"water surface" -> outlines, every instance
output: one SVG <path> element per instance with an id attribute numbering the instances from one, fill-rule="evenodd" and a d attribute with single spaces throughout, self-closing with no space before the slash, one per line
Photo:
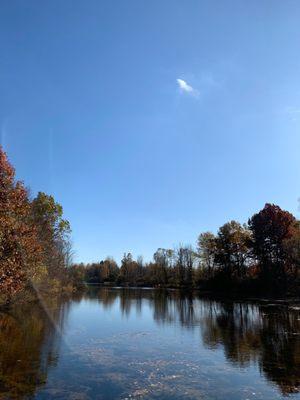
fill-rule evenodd
<path id="1" fill-rule="evenodd" d="M 86 293 L 67 300 L 43 299 L 39 304 L 19 306 L 0 315 L 0 399 L 59 399 L 81 400 L 114 399 L 231 399 L 300 399 L 300 307 L 268 302 L 254 303 L 211 300 L 174 291 L 165 291 L 145 289 L 122 289 L 92 288 Z"/>

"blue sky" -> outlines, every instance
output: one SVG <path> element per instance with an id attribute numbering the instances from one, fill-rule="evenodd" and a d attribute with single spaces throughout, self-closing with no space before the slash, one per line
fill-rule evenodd
<path id="1" fill-rule="evenodd" d="M 0 108 L 1 142 L 17 170 L 17 176 L 29 186 L 33 195 L 40 190 L 53 194 L 64 207 L 65 216 L 71 221 L 76 260 L 85 262 L 97 260 L 111 254 L 119 261 L 124 251 L 131 251 L 135 257 L 142 253 L 147 261 L 158 247 L 172 247 L 180 242 L 194 244 L 199 233 L 208 230 L 214 231 L 227 220 L 236 219 L 243 222 L 267 202 L 273 202 L 299 216 L 298 201 L 300 194 L 300 23 L 300 1 L 263 0 L 241 1 L 152 0 L 106 1 L 5 1 L 0 3 Z"/>

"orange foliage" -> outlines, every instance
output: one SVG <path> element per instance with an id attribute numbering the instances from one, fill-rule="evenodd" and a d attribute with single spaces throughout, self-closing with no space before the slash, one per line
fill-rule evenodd
<path id="1" fill-rule="evenodd" d="M 34 271 L 40 261 L 41 253 L 41 249 L 38 243 L 36 231 L 35 227 L 31 221 L 31 207 L 28 198 L 28 194 L 22 183 L 15 180 L 15 172 L 2 148 L 0 146 L 0 287 L 1 293 L 9 297 L 24 287 L 30 276 L 34 276 Z"/>

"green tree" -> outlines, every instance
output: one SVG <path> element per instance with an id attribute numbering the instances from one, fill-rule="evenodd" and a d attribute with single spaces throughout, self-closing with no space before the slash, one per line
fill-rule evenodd
<path id="1" fill-rule="evenodd" d="M 53 196 L 40 192 L 32 202 L 32 218 L 37 228 L 39 241 L 43 249 L 43 261 L 48 270 L 49 277 L 62 278 L 64 275 L 64 268 L 70 264 L 71 249 L 70 242 L 70 225 L 67 220 L 63 219 L 63 209 L 61 205 L 54 200 Z"/>

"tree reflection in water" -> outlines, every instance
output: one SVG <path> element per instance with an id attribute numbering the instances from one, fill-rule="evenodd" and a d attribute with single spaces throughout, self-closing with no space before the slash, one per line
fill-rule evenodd
<path id="1" fill-rule="evenodd" d="M 182 327 L 189 329 L 200 329 L 203 344 L 212 349 L 222 346 L 227 360 L 240 367 L 247 367 L 252 363 L 258 365 L 261 371 L 268 380 L 277 384 L 283 394 L 299 392 L 300 384 L 300 325 L 299 310 L 290 308 L 286 305 L 273 305 L 254 303 L 209 300 L 176 291 L 129 289 L 114 290 L 102 289 L 98 294 L 99 301 L 105 306 L 111 306 L 119 297 L 122 313 L 129 315 L 132 308 L 139 312 L 142 306 L 142 302 L 148 302 L 153 311 L 153 317 L 157 323 L 162 324 L 180 323 Z"/>
<path id="2" fill-rule="evenodd" d="M 39 303 L 22 305 L 0 313 L 0 387 L 1 399 L 21 399 L 31 397 L 39 386 L 43 385 L 46 381 L 49 368 L 56 365 L 58 359 L 60 338 L 60 334 L 65 317 L 67 302 L 63 302 L 53 301 L 47 301 L 47 313 Z"/>
<path id="3" fill-rule="evenodd" d="M 285 305 L 262 303 L 219 301 L 186 294 L 176 291 L 129 289 L 91 288 L 87 293 L 74 295 L 71 300 L 63 301 L 48 300 L 47 308 L 51 318 L 39 304 L 26 305 L 0 313 L 0 399 L 20 399 L 31 398 L 46 381 L 49 370 L 57 365 L 60 350 L 61 336 L 70 305 L 85 301 L 99 304 L 108 313 L 112 307 L 127 318 L 133 312 L 139 317 L 147 308 L 158 326 L 171 326 L 178 325 L 188 330 L 199 332 L 201 342 L 207 349 L 222 351 L 229 362 L 239 368 L 244 368 L 254 365 L 269 382 L 274 382 L 283 395 L 300 392 L 300 324 L 299 311 Z"/>

